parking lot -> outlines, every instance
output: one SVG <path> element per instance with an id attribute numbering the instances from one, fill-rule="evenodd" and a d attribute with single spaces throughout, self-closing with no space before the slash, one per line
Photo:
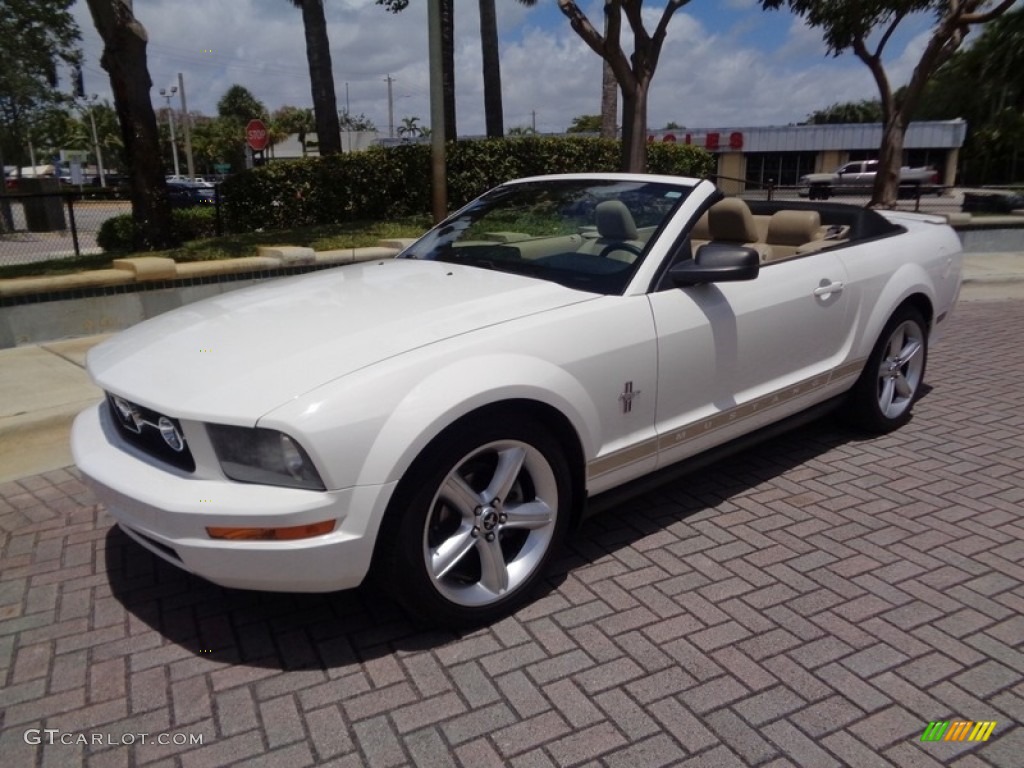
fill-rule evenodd
<path id="1" fill-rule="evenodd" d="M 334 595 L 292 596 L 222 590 L 164 564 L 124 537 L 69 468 L 0 486 L 0 763 L 12 766 L 399 766 L 772 766 L 936 766 L 1020 768 L 1024 741 L 1024 463 L 1024 301 L 962 303 L 950 333 L 932 349 L 927 378 L 931 386 L 910 425 L 889 437 L 865 439 L 823 420 L 592 518 L 571 541 L 536 601 L 504 622 L 467 634 L 417 628 L 372 588 Z M 996 722 L 988 742 L 921 741 L 930 721 Z"/>

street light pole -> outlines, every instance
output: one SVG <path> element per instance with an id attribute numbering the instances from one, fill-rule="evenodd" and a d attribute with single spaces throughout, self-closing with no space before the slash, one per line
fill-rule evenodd
<path id="1" fill-rule="evenodd" d="M 191 180 L 195 178 L 195 172 L 191 136 L 191 122 L 187 107 L 184 82 L 182 73 L 178 73 L 178 85 L 180 93 L 183 129 L 185 142 L 186 158 L 188 176 Z"/>
<path id="2" fill-rule="evenodd" d="M 168 90 L 161 87 L 160 94 L 165 99 L 167 104 L 170 133 L 170 138 L 172 150 L 174 171 L 175 178 L 180 176 L 179 162 L 176 143 L 174 117 L 173 116 L 173 110 L 170 105 L 171 99 L 177 92 L 177 86 L 173 86 Z"/>
<path id="3" fill-rule="evenodd" d="M 93 94 L 87 107 L 90 122 L 94 148 L 97 160 L 97 166 L 100 183 L 101 188 L 106 188 L 105 175 L 101 151 L 94 116 L 94 107 L 99 95 Z"/>

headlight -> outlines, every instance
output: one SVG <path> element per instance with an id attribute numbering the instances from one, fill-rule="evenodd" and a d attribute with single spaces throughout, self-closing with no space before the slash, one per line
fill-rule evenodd
<path id="1" fill-rule="evenodd" d="M 208 424 L 207 429 L 223 471 L 227 477 L 240 482 L 302 488 L 312 490 L 325 490 L 325 486 L 307 454 L 299 444 L 287 435 L 277 430 Z"/>

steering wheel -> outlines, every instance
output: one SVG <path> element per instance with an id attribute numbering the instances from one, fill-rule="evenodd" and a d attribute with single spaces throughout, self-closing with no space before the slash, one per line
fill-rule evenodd
<path id="1" fill-rule="evenodd" d="M 617 251 L 625 251 L 631 253 L 635 256 L 640 256 L 642 251 L 640 247 L 624 241 L 622 242 L 612 243 L 604 247 L 599 254 L 599 257 L 604 258 L 608 258 L 610 253 Z"/>

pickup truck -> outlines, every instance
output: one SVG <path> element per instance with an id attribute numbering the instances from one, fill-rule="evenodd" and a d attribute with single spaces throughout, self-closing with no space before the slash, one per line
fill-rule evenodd
<path id="1" fill-rule="evenodd" d="M 826 200 L 832 195 L 845 194 L 869 194 L 874 183 L 878 165 L 878 160 L 850 161 L 831 173 L 823 173 L 809 174 L 801 177 L 799 194 L 813 200 L 818 199 Z M 922 191 L 941 191 L 938 172 L 934 168 L 923 167 L 917 168 L 903 167 L 900 171 L 900 195 L 914 196 Z"/>

